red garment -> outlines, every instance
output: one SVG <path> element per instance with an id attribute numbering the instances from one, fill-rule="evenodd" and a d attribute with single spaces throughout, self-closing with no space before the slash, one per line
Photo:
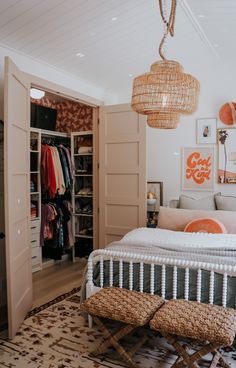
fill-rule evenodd
<path id="1" fill-rule="evenodd" d="M 50 198 L 53 198 L 57 192 L 56 183 L 56 178 L 54 165 L 50 146 L 46 145 L 42 145 L 41 152 L 41 184 L 43 189 L 48 190 Z"/>

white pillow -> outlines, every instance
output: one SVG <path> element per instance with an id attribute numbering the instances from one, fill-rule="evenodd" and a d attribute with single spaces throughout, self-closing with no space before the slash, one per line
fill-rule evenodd
<path id="1" fill-rule="evenodd" d="M 232 196 L 225 196 L 217 194 L 218 195 L 215 195 L 216 206 L 217 210 L 234 211 L 236 211 L 236 197 Z"/>
<path id="2" fill-rule="evenodd" d="M 202 210 L 216 210 L 215 199 L 215 195 L 213 194 L 209 195 L 205 197 L 199 198 L 199 199 L 187 196 L 182 194 L 179 198 L 179 208 L 182 209 Z"/>

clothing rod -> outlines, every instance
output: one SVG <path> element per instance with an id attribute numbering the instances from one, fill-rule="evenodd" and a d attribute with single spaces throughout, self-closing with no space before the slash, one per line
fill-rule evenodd
<path id="1" fill-rule="evenodd" d="M 56 132 L 57 131 L 53 132 L 55 131 L 51 132 L 46 130 L 41 130 L 42 137 L 43 136 L 58 137 L 66 138 L 70 138 L 70 133 Z"/>

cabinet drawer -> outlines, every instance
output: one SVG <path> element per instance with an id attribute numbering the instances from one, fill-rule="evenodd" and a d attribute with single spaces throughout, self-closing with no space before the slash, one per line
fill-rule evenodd
<path id="1" fill-rule="evenodd" d="M 34 247 L 36 248 L 32 248 L 32 267 L 38 264 L 41 264 L 42 260 L 42 258 L 41 247 Z"/>
<path id="2" fill-rule="evenodd" d="M 31 234 L 31 246 L 34 247 L 39 247 L 40 245 L 40 234 L 38 233 L 35 233 Z"/>
<path id="3" fill-rule="evenodd" d="M 31 234 L 40 233 L 40 221 L 38 220 L 33 220 L 35 221 L 31 221 L 30 224 L 30 228 Z"/>

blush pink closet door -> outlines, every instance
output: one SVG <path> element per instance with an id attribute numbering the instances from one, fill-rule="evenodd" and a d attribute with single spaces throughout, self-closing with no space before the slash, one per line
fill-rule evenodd
<path id="1" fill-rule="evenodd" d="M 29 161 L 30 157 L 29 150 L 30 101 L 29 94 L 30 87 L 24 73 L 20 71 L 12 61 L 7 57 L 5 61 L 4 104 L 4 184 L 5 206 L 6 261 L 7 275 L 8 322 L 9 332 L 10 339 L 14 337 L 26 314 L 30 310 L 32 303 L 32 281 L 31 252 L 29 236 L 29 217 L 30 213 L 29 192 L 30 188 L 29 167 Z"/>
<path id="2" fill-rule="evenodd" d="M 146 118 L 132 111 L 130 105 L 123 105 L 105 106 L 100 108 L 99 141 L 99 247 L 102 248 L 113 241 L 119 240 L 129 231 L 135 228 L 145 226 L 146 222 Z"/>

